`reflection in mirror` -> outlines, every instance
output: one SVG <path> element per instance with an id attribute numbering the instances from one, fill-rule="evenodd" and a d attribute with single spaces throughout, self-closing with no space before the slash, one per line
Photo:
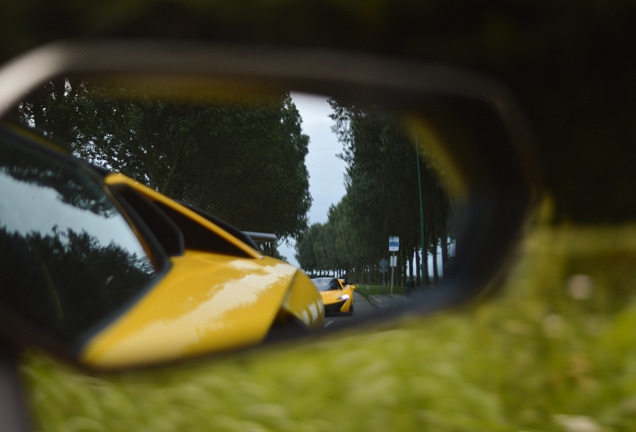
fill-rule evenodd
<path id="1" fill-rule="evenodd" d="M 147 288 L 159 269 L 150 259 L 145 249 L 112 202 L 104 194 L 95 180 L 68 161 L 51 153 L 41 153 L 28 148 L 20 137 L 3 129 L 0 134 L 0 187 L 2 194 L 0 201 L 0 279 L 0 294 L 2 302 L 16 309 L 66 343 L 73 344 L 90 332 L 112 313 L 136 297 Z"/>
<path id="2" fill-rule="evenodd" d="M 381 307 L 405 300 L 415 291 L 431 289 L 451 272 L 462 225 L 457 197 L 462 194 L 455 178 L 446 177 L 441 156 L 435 153 L 436 129 L 424 118 L 373 104 L 362 104 L 335 96 L 310 95 L 289 90 L 227 91 L 209 85 L 202 88 L 180 82 L 167 86 L 126 80 L 113 81 L 80 76 L 53 80 L 21 102 L 10 115 L 11 120 L 44 136 L 101 170 L 104 180 L 142 243 L 168 245 L 172 269 L 147 296 L 132 303 L 122 298 L 106 329 L 91 339 L 83 359 L 107 367 L 167 360 L 254 345 L 273 335 L 276 329 L 293 327 L 305 330 L 339 327 L 355 316 L 373 316 Z M 85 304 L 102 301 L 92 291 L 110 289 L 111 265 L 95 257 L 93 277 L 102 279 L 101 283 L 85 283 Z M 276 241 L 260 241 L 267 235 L 246 240 L 242 231 L 274 234 Z M 60 189 L 50 184 L 48 190 L 58 190 L 58 201 L 84 201 L 80 193 L 62 199 Z M 68 189 L 73 184 L 69 173 L 55 181 Z M 291 263 L 295 268 L 261 256 L 252 248 L 257 246 L 262 254 Z M 325 281 L 336 288 L 318 291 L 316 286 Z M 215 233 L 208 246 L 201 230 Z M 95 231 L 121 231 L 105 224 Z M 232 244 L 237 253 L 219 247 L 220 243 Z M 62 221 L 48 225 L 66 232 Z M 316 284 L 295 270 L 300 267 Z M 2 229 L 7 231 L 3 210 Z M 102 173 L 122 173 L 120 177 Z"/>

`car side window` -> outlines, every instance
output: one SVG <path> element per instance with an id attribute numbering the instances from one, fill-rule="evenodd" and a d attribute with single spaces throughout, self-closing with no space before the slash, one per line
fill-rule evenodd
<path id="1" fill-rule="evenodd" d="M 18 131 L 3 126 L 0 130 L 0 254 L 0 301 L 37 326 L 48 329 L 60 341 L 72 343 L 115 311 L 129 304 L 152 283 L 158 272 L 139 239 L 98 182 L 75 161 L 56 150 L 50 149 Z"/>

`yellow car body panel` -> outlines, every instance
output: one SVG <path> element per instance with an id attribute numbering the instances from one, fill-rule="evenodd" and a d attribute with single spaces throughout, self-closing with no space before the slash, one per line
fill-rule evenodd
<path id="1" fill-rule="evenodd" d="M 310 329 L 315 329 L 322 328 L 324 317 L 324 302 L 309 277 L 300 271 L 297 271 L 292 286 L 282 304 L 282 309 L 286 311 L 288 315 L 296 318 L 306 327 Z"/>
<path id="2" fill-rule="evenodd" d="M 345 290 L 340 290 L 336 291 L 321 292 L 322 299 L 324 304 L 328 305 L 336 303 L 340 301 L 342 296 L 348 294 L 349 297 L 344 303 L 340 309 L 340 312 L 343 313 L 349 312 L 352 301 L 352 294 L 350 290 L 348 292 Z"/>
<path id="3" fill-rule="evenodd" d="M 323 291 L 319 291 L 326 309 L 329 309 L 333 311 L 334 306 L 343 301 L 343 297 L 347 297 L 337 311 L 338 313 L 347 314 L 352 313 L 353 299 L 353 289 L 355 289 L 354 285 L 347 284 L 345 285 L 342 280 L 338 279 L 340 289 Z"/>
<path id="4" fill-rule="evenodd" d="M 164 362 L 252 346 L 262 342 L 275 321 L 291 317 L 308 329 L 322 328 L 324 316 L 323 301 L 316 288 L 305 274 L 294 266 L 273 258 L 264 256 L 203 217 L 165 196 L 122 175 L 108 175 L 105 180 L 108 185 L 125 184 L 130 185 L 153 201 L 160 201 L 202 224 L 245 252 L 248 257 L 240 257 L 206 251 L 186 250 L 183 255 L 171 257 L 171 268 L 158 282 L 133 305 L 89 340 L 84 346 L 81 355 L 84 362 L 97 368 L 115 368 L 138 364 Z"/>
<path id="5" fill-rule="evenodd" d="M 104 180 L 107 185 L 125 184 L 137 190 L 151 200 L 159 202 L 168 206 L 185 215 L 189 218 L 204 226 L 215 233 L 247 254 L 255 258 L 261 258 L 264 256 L 249 246 L 234 237 L 210 221 L 184 206 L 164 195 L 124 175 L 119 173 L 106 176 Z"/>
<path id="6" fill-rule="evenodd" d="M 304 281 L 307 277 L 291 265 L 268 257 L 256 260 L 188 251 L 183 256 L 173 258 L 173 267 L 161 282 L 153 288 L 125 314 L 97 335 L 87 344 L 82 357 L 90 365 L 110 368 L 149 362 L 166 361 L 255 345 L 263 340 L 282 306 L 295 316 L 304 318 L 303 323 L 309 328 L 321 328 L 324 314 L 319 296 L 315 292 L 313 302 L 308 302 L 312 292 Z M 304 298 L 305 302 L 289 301 L 283 304 L 286 298 Z"/>

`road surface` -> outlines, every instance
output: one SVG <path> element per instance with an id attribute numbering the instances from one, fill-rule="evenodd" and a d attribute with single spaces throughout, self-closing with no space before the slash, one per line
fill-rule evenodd
<path id="1" fill-rule="evenodd" d="M 363 296 L 359 294 L 354 291 L 353 296 L 354 312 L 353 316 L 372 314 L 378 309 L 369 303 L 369 301 Z M 346 320 L 352 318 L 349 316 L 327 316 L 324 323 L 325 328 L 333 328 L 346 322 Z"/>

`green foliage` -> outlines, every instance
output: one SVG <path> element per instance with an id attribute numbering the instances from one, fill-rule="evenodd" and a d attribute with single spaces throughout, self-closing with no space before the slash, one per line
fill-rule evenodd
<path id="1" fill-rule="evenodd" d="M 310 137 L 302 133 L 300 115 L 288 93 L 259 94 L 237 101 L 220 92 L 205 99 L 200 93 L 196 102 L 180 94 L 158 94 L 170 98 L 158 99 L 151 86 L 129 85 L 125 83 L 104 83 L 85 80 L 61 79 L 49 83 L 22 105 L 16 115 L 24 122 L 41 130 L 51 139 L 63 143 L 84 159 L 108 169 L 122 173 L 171 197 L 197 207 L 246 230 L 275 233 L 279 238 L 296 237 L 307 227 L 307 212 L 311 203 L 305 158 Z"/>
<path id="2" fill-rule="evenodd" d="M 400 236 L 400 268 L 412 270 L 412 261 L 424 238 L 424 253 L 436 252 L 439 244 L 444 248 L 443 259 L 447 258 L 447 238 L 453 235 L 448 223 L 452 209 L 446 188 L 431 165 L 417 150 L 412 136 L 408 134 L 398 116 L 379 107 L 348 105 L 333 99 L 329 101 L 333 111 L 331 117 L 334 121 L 333 129 L 344 148 L 340 156 L 347 164 L 346 194 L 339 203 L 330 207 L 327 223 L 314 225 L 297 243 L 297 260 L 304 270 L 346 274 L 357 282 L 378 283 L 381 277 L 377 269 L 379 261 L 386 256 L 388 236 Z M 420 197 L 422 201 L 423 235 L 420 220 Z M 401 280 L 404 270 L 397 273 Z"/>
<path id="3" fill-rule="evenodd" d="M 521 102 L 535 129 L 547 184 L 556 198 L 556 214 L 576 221 L 630 221 L 636 213 L 636 201 L 627 199 L 636 185 L 636 172 L 633 168 L 636 147 L 624 145 L 636 141 L 636 129 L 631 126 L 634 115 L 634 65 L 630 55 L 636 39 L 636 5 L 633 0 L 561 2 L 536 1 L 498 2 L 489 5 L 463 0 L 442 1 L 400 0 L 351 1 L 243 0 L 233 2 L 202 0 L 120 0 L 101 2 L 23 0 L 6 4 L 0 17 L 0 60 L 5 61 L 27 49 L 58 39 L 132 36 L 137 37 L 185 38 L 291 46 L 304 49 L 314 47 L 353 50 L 453 64 L 488 73 L 501 80 Z"/>
<path id="4" fill-rule="evenodd" d="M 635 226 L 592 230 L 568 228 L 535 231 L 523 247 L 523 258 L 512 272 L 501 296 L 458 311 L 328 337 L 300 346 L 296 343 L 264 349 L 257 352 L 175 367 L 111 375 L 85 375 L 37 355 L 27 356 L 21 370 L 30 387 L 29 395 L 39 431 L 78 430 L 103 431 L 117 430 L 280 431 L 415 431 L 462 432 L 483 431 L 628 432 L 636 429 L 636 345 L 634 341 L 636 306 L 633 292 L 614 290 L 615 286 L 629 287 L 636 278 L 636 270 L 622 261 L 636 261 L 636 230 Z M 624 258 L 614 265 L 611 258 L 618 249 Z"/>

